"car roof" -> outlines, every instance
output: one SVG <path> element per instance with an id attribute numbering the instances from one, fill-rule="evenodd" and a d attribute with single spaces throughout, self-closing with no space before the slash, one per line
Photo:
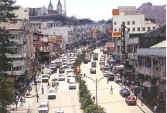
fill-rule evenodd
<path id="1" fill-rule="evenodd" d="M 41 100 L 40 105 L 44 105 L 48 104 L 48 101 L 42 101 Z"/>

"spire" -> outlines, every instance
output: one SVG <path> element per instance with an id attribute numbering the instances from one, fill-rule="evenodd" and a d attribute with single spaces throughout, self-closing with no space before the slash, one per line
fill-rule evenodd
<path id="1" fill-rule="evenodd" d="M 59 0 L 57 6 L 57 11 L 59 15 L 62 15 L 62 5 L 60 1 L 61 0 Z"/>
<path id="2" fill-rule="evenodd" d="M 51 2 L 51 0 L 50 0 L 49 7 L 48 5 L 48 10 L 53 10 L 53 6 Z"/>

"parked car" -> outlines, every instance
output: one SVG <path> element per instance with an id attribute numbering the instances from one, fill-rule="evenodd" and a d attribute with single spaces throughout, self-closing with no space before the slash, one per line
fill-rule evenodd
<path id="1" fill-rule="evenodd" d="M 96 68 L 91 68 L 90 71 L 91 74 L 96 74 Z"/>
<path id="2" fill-rule="evenodd" d="M 109 74 L 108 79 L 110 81 L 114 81 L 114 75 L 110 74 L 112 75 Z"/>
<path id="3" fill-rule="evenodd" d="M 52 86 L 50 89 L 49 87 L 48 98 L 49 99 L 56 99 L 56 91 Z"/>
<path id="4" fill-rule="evenodd" d="M 119 80 L 116 80 L 117 85 L 118 84 L 122 83 L 122 80 L 118 79 Z"/>
<path id="5" fill-rule="evenodd" d="M 130 91 L 126 88 L 124 88 L 120 90 L 120 92 L 121 96 L 126 97 L 130 96 Z"/>
<path id="6" fill-rule="evenodd" d="M 125 102 L 129 105 L 136 105 L 136 97 L 134 96 L 129 96 L 125 98 Z"/>
<path id="7" fill-rule="evenodd" d="M 38 108 L 38 112 L 41 113 L 49 113 L 49 108 L 48 101 L 43 101 L 41 102 L 40 103 L 40 104 Z"/>

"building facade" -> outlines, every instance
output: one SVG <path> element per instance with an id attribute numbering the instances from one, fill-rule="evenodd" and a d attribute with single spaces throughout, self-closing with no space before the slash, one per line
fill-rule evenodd
<path id="1" fill-rule="evenodd" d="M 158 28 L 158 25 L 154 23 L 153 23 L 145 18 L 144 14 L 138 13 L 136 13 L 136 8 L 131 6 L 132 7 L 128 7 L 122 6 L 117 9 L 113 9 L 113 33 L 116 32 L 121 32 L 121 25 L 124 21 L 126 27 L 126 31 L 127 30 L 129 34 L 136 34 L 148 32 L 157 28 Z"/>

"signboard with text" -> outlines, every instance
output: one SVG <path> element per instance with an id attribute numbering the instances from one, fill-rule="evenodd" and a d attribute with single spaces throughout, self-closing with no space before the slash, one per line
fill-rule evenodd
<path id="1" fill-rule="evenodd" d="M 113 32 L 112 35 L 112 37 L 117 37 L 115 38 L 121 37 L 121 32 Z"/>

